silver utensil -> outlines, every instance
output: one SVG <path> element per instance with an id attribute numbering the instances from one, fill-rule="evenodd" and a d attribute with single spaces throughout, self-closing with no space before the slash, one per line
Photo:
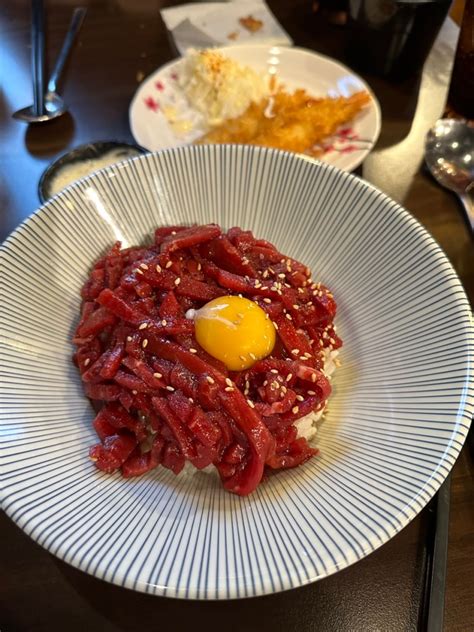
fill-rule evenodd
<path id="1" fill-rule="evenodd" d="M 14 118 L 27 120 L 27 116 L 36 117 L 42 116 L 44 112 L 44 48 L 45 44 L 44 25 L 44 17 L 43 0 L 32 0 L 31 50 L 31 59 L 33 83 L 33 91 L 34 105 L 14 113 Z M 29 114 L 25 111 L 28 110 Z"/>
<path id="2" fill-rule="evenodd" d="M 37 123 L 51 120 L 60 116 L 67 111 L 67 107 L 63 99 L 57 92 L 57 85 L 74 42 L 76 36 L 82 25 L 87 9 L 81 7 L 74 10 L 70 25 L 54 68 L 48 83 L 46 95 L 44 97 L 44 107 L 38 108 L 36 106 L 37 95 L 35 82 L 35 104 L 17 111 L 13 115 L 14 118 L 25 121 L 29 123 Z M 43 90 L 41 81 L 41 100 L 43 103 Z M 44 31 L 43 33 L 43 51 L 44 49 Z M 38 0 L 34 0 L 35 4 Z"/>
<path id="3" fill-rule="evenodd" d="M 425 145 L 425 157 L 426 163 L 431 173 L 438 183 L 456 193 L 461 200 L 472 230 L 474 231 L 474 128 L 468 126 L 465 122 L 452 119 L 440 119 L 427 134 Z"/>

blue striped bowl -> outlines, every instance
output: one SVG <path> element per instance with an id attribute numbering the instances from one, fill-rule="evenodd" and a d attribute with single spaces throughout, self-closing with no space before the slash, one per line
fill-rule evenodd
<path id="1" fill-rule="evenodd" d="M 297 156 L 259 148 L 232 146 L 197 146 L 171 150 L 110 167 L 69 187 L 34 214 L 7 240 L 1 252 L 1 442 L 2 505 L 9 516 L 37 542 L 67 562 L 106 581 L 153 594 L 196 599 L 219 599 L 263 595 L 306 584 L 336 572 L 369 554 L 406 526 L 436 492 L 456 460 L 469 428 L 473 402 L 469 383 L 472 337 L 469 306 L 461 284 L 443 252 L 419 224 L 395 202 L 362 181 L 332 167 Z M 327 416 L 316 437 L 321 454 L 300 468 L 273 476 L 246 499 L 224 492 L 214 475 L 190 473 L 177 477 L 162 468 L 131 481 L 98 472 L 88 458 L 88 447 L 96 440 L 91 424 L 93 414 L 71 361 L 71 335 L 79 313 L 79 290 L 93 260 L 117 239 L 130 246 L 149 237 L 156 224 L 208 222 L 246 227 L 312 267 L 314 276 L 332 288 L 339 305 L 337 323 L 345 344 Z"/>

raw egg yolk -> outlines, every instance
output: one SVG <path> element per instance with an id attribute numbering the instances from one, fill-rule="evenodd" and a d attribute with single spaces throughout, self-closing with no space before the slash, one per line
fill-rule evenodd
<path id="1" fill-rule="evenodd" d="M 223 296 L 211 301 L 195 312 L 195 334 L 197 341 L 205 351 L 215 358 L 223 362 L 230 371 L 239 371 L 249 368 L 258 360 L 266 357 L 272 352 L 275 342 L 275 327 L 264 311 L 254 302 L 248 299 L 235 296 Z"/>

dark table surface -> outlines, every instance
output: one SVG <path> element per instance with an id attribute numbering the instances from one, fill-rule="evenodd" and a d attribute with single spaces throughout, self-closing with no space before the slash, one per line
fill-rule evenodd
<path id="1" fill-rule="evenodd" d="M 100 631 L 105 632 L 169 629 L 177 631 L 204 626 L 209 630 L 247 630 L 351 632 L 401 632 L 419 629 L 429 512 L 425 511 L 391 541 L 358 564 L 315 584 L 283 594 L 236 602 L 183 602 L 143 595 L 103 583 L 76 570 L 48 554 L 28 538 L 4 514 L 0 518 L 0 632 Z M 3 80 L 0 89 L 0 238 L 4 237 L 38 206 L 37 182 L 45 166 L 59 154 L 83 142 L 102 139 L 131 140 L 128 119 L 128 104 L 142 78 L 174 56 L 158 12 L 164 4 L 156 0 L 82 0 L 89 10 L 62 89 L 71 113 L 50 124 L 28 128 L 11 118 L 11 112 L 32 102 L 29 53 L 29 3 L 24 0 L 5 0 L 0 6 L 0 66 Z M 452 23 L 446 23 L 420 77 L 399 84 L 366 76 L 381 104 L 383 116 L 382 133 L 375 152 L 367 159 L 360 174 L 404 204 L 438 241 L 458 272 L 471 299 L 474 295 L 474 261 L 472 240 L 455 197 L 438 187 L 426 174 L 422 166 L 422 142 L 427 129 L 443 112 L 457 31 Z M 452 478 L 445 621 L 445 631 L 474 631 L 474 503 L 472 454 L 465 447 L 454 468 Z M 312 15 L 309 0 L 275 1 L 268 3 L 297 44 L 343 59 L 345 30 L 329 25 L 323 15 Z M 73 6 L 73 0 L 47 0 L 48 17 L 47 36 L 50 67 L 59 49 Z"/>

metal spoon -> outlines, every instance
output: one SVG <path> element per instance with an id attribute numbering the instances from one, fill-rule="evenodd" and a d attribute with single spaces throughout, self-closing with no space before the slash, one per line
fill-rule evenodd
<path id="1" fill-rule="evenodd" d="M 474 188 L 474 128 L 468 126 L 465 122 L 452 119 L 440 119 L 427 134 L 425 145 L 425 157 L 426 163 L 432 175 L 440 184 L 456 193 L 461 200 L 472 230 L 474 231 L 474 202 L 473 198 Z"/>
<path id="2" fill-rule="evenodd" d="M 57 84 L 66 62 L 77 34 L 81 26 L 86 13 L 87 9 L 81 7 L 74 10 L 70 25 L 54 68 L 48 83 L 46 95 L 44 97 L 44 107 L 39 110 L 36 107 L 36 90 L 35 93 L 35 105 L 21 109 L 13 114 L 14 118 L 30 123 L 37 123 L 51 120 L 60 116 L 67 111 L 67 107 L 62 98 L 57 92 Z M 43 99 L 42 88 L 41 90 L 41 100 Z"/>

